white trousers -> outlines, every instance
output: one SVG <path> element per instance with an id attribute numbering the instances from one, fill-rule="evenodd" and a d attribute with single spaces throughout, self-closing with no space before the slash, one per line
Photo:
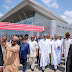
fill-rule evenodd
<path id="1" fill-rule="evenodd" d="M 41 68 L 43 69 L 41 70 L 45 70 L 45 66 Z"/>
<path id="2" fill-rule="evenodd" d="M 34 69 L 35 67 L 35 57 L 30 57 L 29 62 L 30 66 L 31 64 L 31 69 Z"/>
<path id="3" fill-rule="evenodd" d="M 54 65 L 54 69 L 57 69 L 57 65 Z"/>

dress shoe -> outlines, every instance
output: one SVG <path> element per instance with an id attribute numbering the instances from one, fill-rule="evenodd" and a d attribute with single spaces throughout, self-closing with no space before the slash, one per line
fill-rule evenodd
<path id="1" fill-rule="evenodd" d="M 30 69 L 33 71 L 34 71 L 34 69 Z"/>
<path id="2" fill-rule="evenodd" d="M 56 72 L 56 69 L 54 69 L 54 72 Z"/>
<path id="3" fill-rule="evenodd" d="M 30 67 L 31 69 L 31 64 Z"/>
<path id="4" fill-rule="evenodd" d="M 44 70 L 41 71 L 44 72 Z"/>

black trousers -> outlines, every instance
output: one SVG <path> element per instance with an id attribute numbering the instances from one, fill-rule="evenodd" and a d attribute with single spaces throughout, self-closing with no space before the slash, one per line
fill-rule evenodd
<path id="1" fill-rule="evenodd" d="M 40 64 L 39 52 L 39 48 L 38 51 L 37 62 L 38 63 Z"/>
<path id="2" fill-rule="evenodd" d="M 25 59 L 21 59 L 20 61 L 23 66 L 23 72 L 25 72 L 27 62 L 27 58 Z"/>
<path id="3" fill-rule="evenodd" d="M 0 66 L 3 66 L 3 56 L 1 46 L 0 44 Z"/>

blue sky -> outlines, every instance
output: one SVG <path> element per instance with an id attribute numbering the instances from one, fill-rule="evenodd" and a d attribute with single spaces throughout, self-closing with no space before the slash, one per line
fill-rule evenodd
<path id="1" fill-rule="evenodd" d="M 72 0 L 34 0 L 43 5 L 52 11 L 55 12 L 55 13 L 63 18 L 71 24 L 72 24 Z M 1 17 L 5 14 L 15 6 L 21 2 L 23 0 L 0 0 L 0 17 Z"/>

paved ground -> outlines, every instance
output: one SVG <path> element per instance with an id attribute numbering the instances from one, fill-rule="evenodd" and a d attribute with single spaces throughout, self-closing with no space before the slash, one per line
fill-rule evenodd
<path id="1" fill-rule="evenodd" d="M 58 67 L 58 70 L 55 72 L 64 72 L 65 69 L 64 60 L 63 58 L 61 61 L 61 63 Z M 45 72 L 54 72 L 53 67 L 53 65 L 50 65 L 46 67 Z M 35 62 L 35 70 L 33 72 L 42 72 L 42 71 L 38 64 Z M 32 72 L 31 69 L 29 67 L 29 62 L 27 62 L 27 65 L 26 72 Z M 19 72 L 22 72 L 22 68 L 23 69 L 21 64 L 20 67 Z"/>

